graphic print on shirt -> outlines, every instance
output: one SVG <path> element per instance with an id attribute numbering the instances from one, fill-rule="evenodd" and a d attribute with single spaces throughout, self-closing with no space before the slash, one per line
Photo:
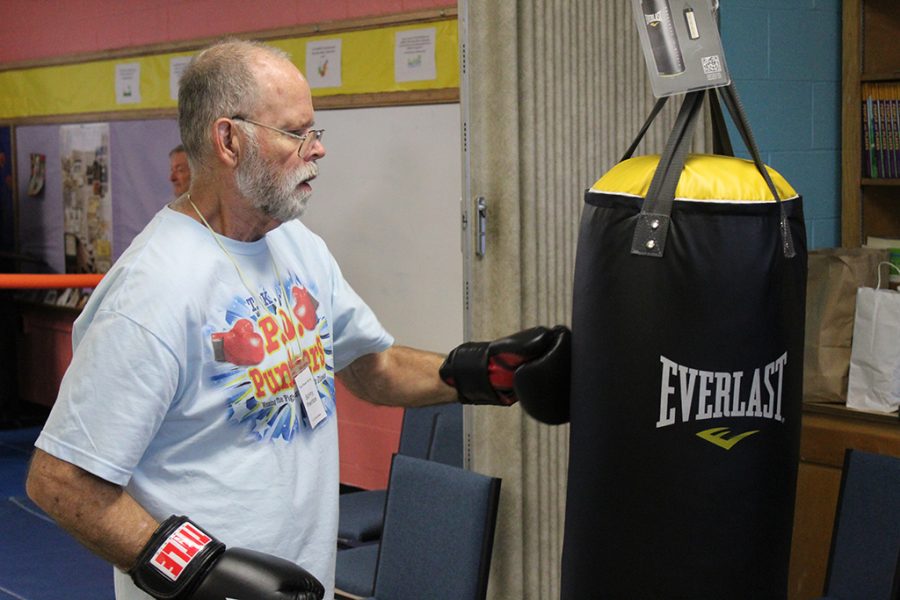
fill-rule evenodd
<path id="1" fill-rule="evenodd" d="M 204 328 L 203 335 L 212 358 L 208 380 L 224 392 L 228 421 L 243 426 L 257 441 L 276 440 L 290 441 L 303 428 L 310 429 L 310 424 L 291 373 L 291 362 L 308 367 L 327 415 L 334 414 L 334 373 L 330 327 L 313 292 L 294 275 L 289 273 L 282 291 L 275 282 L 258 291 L 258 297 L 247 294 L 234 297 L 231 303 Z"/>

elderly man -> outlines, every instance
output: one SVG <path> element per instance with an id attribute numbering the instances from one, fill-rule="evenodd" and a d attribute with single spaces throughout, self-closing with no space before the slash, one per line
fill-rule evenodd
<path id="1" fill-rule="evenodd" d="M 202 51 L 183 74 L 179 95 L 179 126 L 193 176 L 190 190 L 158 213 L 104 278 L 77 322 L 73 334 L 75 352 L 53 410 L 38 441 L 27 484 L 29 495 L 80 541 L 113 564 L 117 598 L 266 599 L 332 597 L 339 489 L 334 384 L 335 375 L 355 394 L 369 401 L 409 406 L 458 400 L 507 405 L 515 401 L 507 384 L 515 366 L 546 351 L 548 334 L 456 349 L 454 355 L 474 356 L 482 387 L 477 394 L 458 393 L 438 376 L 443 356 L 398 346 L 343 277 L 324 243 L 299 222 L 325 151 L 306 80 L 282 52 L 260 44 L 230 40 Z M 448 360 L 442 376 L 455 385 L 472 379 Z M 503 375 L 497 381 L 485 371 L 500 348 L 511 361 L 491 367 Z"/>
<path id="2" fill-rule="evenodd" d="M 170 182 L 172 183 L 174 196 L 177 198 L 186 193 L 190 189 L 191 176 L 191 172 L 186 152 L 183 145 L 179 144 L 169 152 L 170 168 Z"/>

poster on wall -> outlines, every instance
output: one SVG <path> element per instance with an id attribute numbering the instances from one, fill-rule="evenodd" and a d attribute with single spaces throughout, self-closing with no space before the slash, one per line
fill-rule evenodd
<path id="1" fill-rule="evenodd" d="M 60 153 L 62 169 L 62 181 L 65 265 L 67 273 L 106 273 L 112 262 L 112 208 L 110 184 L 109 123 L 92 124 L 68 125 L 60 127 Z"/>
<path id="2" fill-rule="evenodd" d="M 305 64 L 307 80 L 311 88 L 342 87 L 342 75 L 341 71 L 342 63 L 342 39 L 330 39 L 329 40 L 311 41 L 306 44 L 306 59 Z"/>
<path id="3" fill-rule="evenodd" d="M 396 82 L 407 82 L 433 80 L 437 78 L 435 57 L 436 39 L 436 28 L 431 28 L 399 31 L 395 37 L 395 62 L 394 66 Z"/>

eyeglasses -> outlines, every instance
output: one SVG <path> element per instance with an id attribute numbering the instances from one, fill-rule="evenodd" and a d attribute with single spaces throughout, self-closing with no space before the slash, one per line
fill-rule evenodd
<path id="1" fill-rule="evenodd" d="M 261 127 L 275 131 L 285 135 L 299 142 L 298 155 L 301 158 L 306 159 L 310 154 L 316 142 L 322 140 L 324 135 L 325 129 L 311 129 L 304 134 L 300 135 L 278 128 L 260 123 L 240 116 L 232 116 L 232 120 L 242 121 L 256 126 Z"/>

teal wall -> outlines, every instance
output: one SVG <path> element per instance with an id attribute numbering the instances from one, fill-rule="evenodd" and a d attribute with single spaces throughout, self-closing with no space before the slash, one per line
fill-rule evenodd
<path id="1" fill-rule="evenodd" d="M 841 0 L 720 0 L 721 31 L 727 63 L 761 152 L 763 161 L 781 173 L 803 197 L 810 249 L 840 245 L 840 152 Z M 731 133 L 737 155 L 749 157 L 733 128 Z"/>

